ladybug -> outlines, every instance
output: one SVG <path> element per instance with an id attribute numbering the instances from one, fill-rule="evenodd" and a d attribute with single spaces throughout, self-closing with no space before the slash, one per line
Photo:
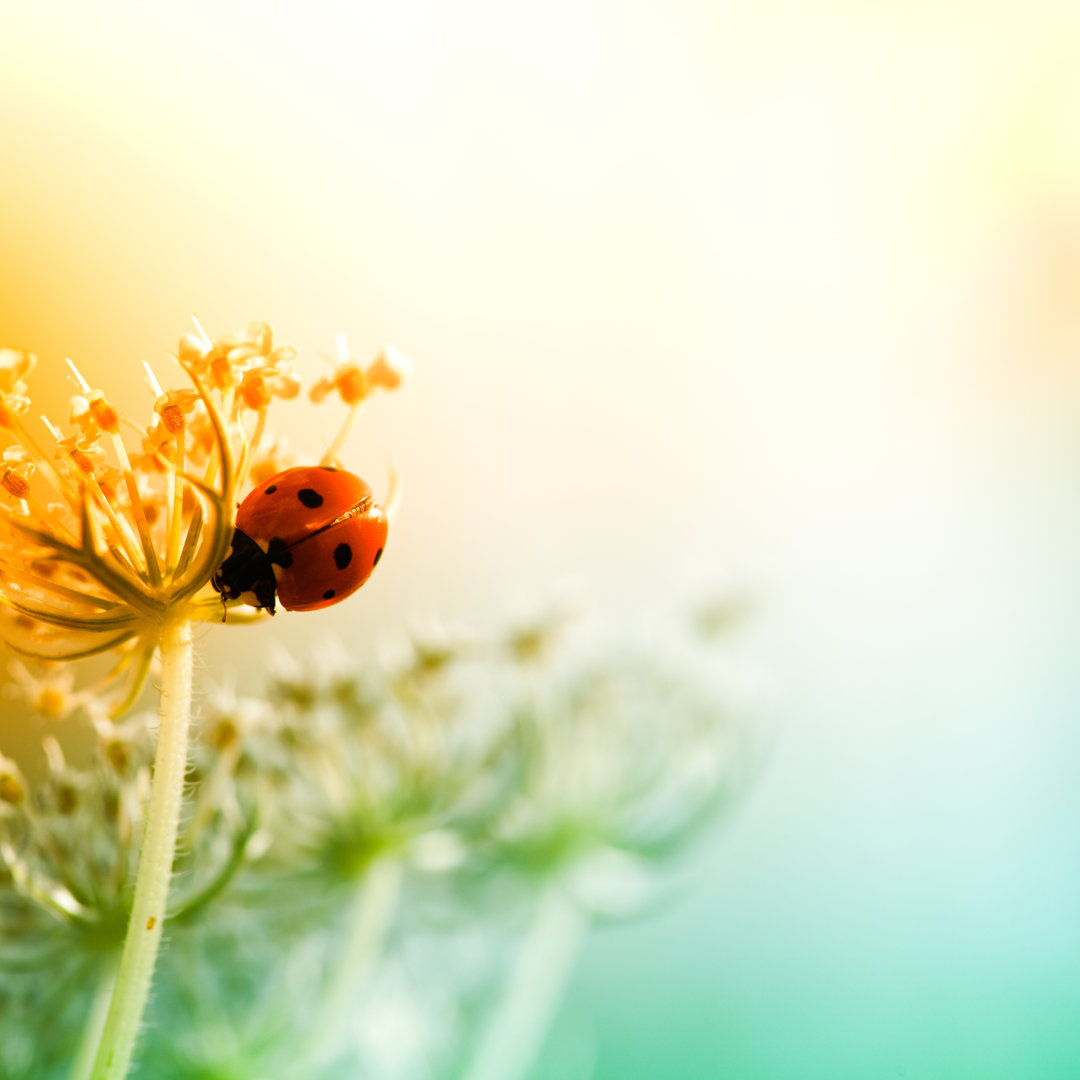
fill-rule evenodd
<path id="1" fill-rule="evenodd" d="M 388 530 L 386 514 L 375 502 L 369 484 L 349 472 L 327 466 L 293 467 L 273 476 L 247 495 L 238 508 L 233 538 L 225 560 L 210 581 L 224 603 L 234 599 L 275 613 L 275 597 L 286 610 L 314 610 L 338 603 L 362 586 L 382 557 Z"/>

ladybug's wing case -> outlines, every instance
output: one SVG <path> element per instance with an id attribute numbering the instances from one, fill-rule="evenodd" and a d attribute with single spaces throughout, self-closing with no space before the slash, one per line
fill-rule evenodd
<path id="1" fill-rule="evenodd" d="M 372 503 L 367 509 L 301 541 L 291 548 L 292 560 L 287 568 L 275 567 L 278 600 L 286 610 L 313 610 L 335 604 L 358 589 L 367 580 L 382 554 L 387 535 L 387 520 L 382 510 Z"/>
<path id="2" fill-rule="evenodd" d="M 347 512 L 372 500 L 372 490 L 366 482 L 348 471 L 316 466 L 291 468 L 272 477 L 245 498 L 237 513 L 236 528 L 255 540 L 265 550 L 271 540 L 278 539 L 288 547 L 329 524 Z"/>

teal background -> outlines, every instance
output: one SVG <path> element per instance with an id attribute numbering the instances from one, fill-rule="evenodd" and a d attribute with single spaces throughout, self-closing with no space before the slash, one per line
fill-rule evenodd
<path id="1" fill-rule="evenodd" d="M 776 708 L 782 720 L 771 755 L 748 797 L 687 868 L 694 886 L 657 920 L 597 935 L 585 956 L 566 1010 L 581 1020 L 578 1036 L 603 1080 L 727 1078 L 1055 1078 L 1080 1071 L 1080 943 L 1077 845 L 1080 677 L 1076 654 L 1080 584 L 1076 556 L 1080 531 L 1071 471 L 1078 457 L 1075 400 L 1064 400 L 1037 416 L 1018 417 L 1010 405 L 968 437 L 970 469 L 963 490 L 943 490 L 950 461 L 923 477 L 927 497 L 943 496 L 920 541 L 883 551 L 877 574 L 857 576 L 841 558 L 761 610 L 752 637 L 777 686 Z M 565 1074 L 538 1068 L 535 1079 Z"/>

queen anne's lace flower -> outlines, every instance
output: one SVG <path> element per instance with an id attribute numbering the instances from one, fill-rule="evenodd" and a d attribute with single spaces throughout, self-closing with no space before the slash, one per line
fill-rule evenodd
<path id="1" fill-rule="evenodd" d="M 153 418 L 137 446 L 129 449 L 122 434 L 130 426 L 100 389 L 92 388 L 71 364 L 81 390 L 70 401 L 68 434 L 44 419 L 45 431 L 34 431 L 26 378 L 36 365 L 33 354 L 19 349 L 0 349 L 0 430 L 9 437 L 0 471 L 0 634 L 19 654 L 47 661 L 114 653 L 112 712 L 117 713 L 133 701 L 144 679 L 162 626 L 168 621 L 214 618 L 220 614 L 221 598 L 206 586 L 226 555 L 232 537 L 234 509 L 250 475 L 264 475 L 267 462 L 280 461 L 282 445 L 267 437 L 267 413 L 274 399 L 295 397 L 300 387 L 291 367 L 297 350 L 275 343 L 271 329 L 256 322 L 245 333 L 211 340 L 203 334 L 182 336 L 176 356 L 191 385 L 163 390 L 148 366 L 146 372 L 155 395 Z"/>

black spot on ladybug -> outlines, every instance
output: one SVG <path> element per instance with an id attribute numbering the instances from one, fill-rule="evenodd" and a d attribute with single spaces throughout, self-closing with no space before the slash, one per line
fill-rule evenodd
<path id="1" fill-rule="evenodd" d="M 374 557 L 373 564 L 373 568 L 377 565 L 383 553 L 383 548 L 380 547 L 377 551 Z"/>
<path id="2" fill-rule="evenodd" d="M 324 471 L 335 472 L 339 471 L 336 467 L 327 465 L 322 465 L 318 467 Z"/>
<path id="3" fill-rule="evenodd" d="M 324 501 L 323 497 L 312 488 L 303 488 L 298 491 L 298 498 L 305 507 L 313 509 L 322 505 Z"/>
<path id="4" fill-rule="evenodd" d="M 341 543 L 335 547 L 333 554 L 334 562 L 339 570 L 343 570 L 350 564 L 352 557 L 351 546 L 347 543 Z"/>
<path id="5" fill-rule="evenodd" d="M 274 493 L 277 489 L 277 485 L 271 485 L 265 489 L 264 494 L 269 495 Z"/>
<path id="6" fill-rule="evenodd" d="M 275 537 L 269 541 L 266 554 L 270 562 L 283 568 L 287 568 L 291 566 L 293 561 L 293 554 L 281 538 Z"/>
<path id="7" fill-rule="evenodd" d="M 332 589 L 324 591 L 322 599 L 327 600 L 332 599 L 335 595 L 335 590 Z"/>

